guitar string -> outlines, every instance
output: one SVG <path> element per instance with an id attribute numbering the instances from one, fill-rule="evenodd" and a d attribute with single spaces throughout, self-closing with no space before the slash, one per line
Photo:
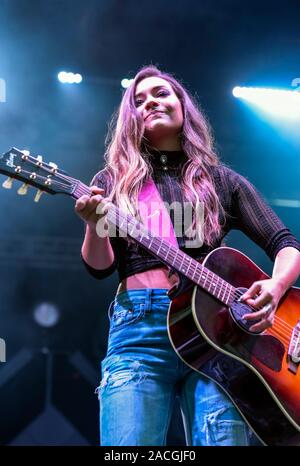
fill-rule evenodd
<path id="1" fill-rule="evenodd" d="M 195 265 L 193 265 L 191 260 L 190 259 L 189 264 L 186 264 L 189 269 L 191 268 L 194 273 L 196 269 L 196 268 L 199 264 L 197 261 Z M 173 252 L 170 248 L 167 255 L 174 259 L 178 252 L 178 250 L 174 251 Z M 200 275 L 201 276 L 196 277 L 199 279 L 202 275 L 204 277 L 206 282 L 207 277 L 211 277 L 208 274 L 212 272 L 208 272 L 202 271 Z M 221 293 L 220 294 L 224 293 L 225 295 L 225 290 L 228 286 L 227 281 L 226 283 L 222 283 L 222 287 L 220 289 Z M 119 212 L 118 214 L 120 220 L 126 219 L 128 222 L 128 217 L 123 214 L 124 213 Z M 153 236 L 151 240 L 151 245 L 158 241 L 157 240 L 157 239 Z M 217 280 L 211 279 L 208 282 L 210 286 L 215 281 Z M 162 247 L 162 241 L 158 239 L 159 243 L 159 245 L 158 246 Z M 215 275 L 215 279 L 219 280 L 223 280 L 221 278 Z M 147 235 L 151 236 L 150 232 L 149 232 L 145 229 Z M 132 221 L 129 220 L 128 224 L 132 225 Z M 169 246 L 168 242 L 164 245 L 169 248 Z M 79 186 L 79 191 L 83 192 L 80 188 Z M 86 191 L 84 188 L 84 193 Z"/>
<path id="2" fill-rule="evenodd" d="M 66 175 L 62 173 L 59 173 L 59 167 L 55 168 L 50 166 L 50 165 L 45 162 L 41 162 L 37 161 L 37 159 L 29 155 L 29 156 L 23 161 L 28 162 L 37 167 L 37 169 L 42 169 L 53 176 L 57 177 L 55 178 L 60 178 L 64 180 L 69 182 L 69 180 L 71 180 L 76 183 L 81 183 L 79 184 L 84 185 L 83 183 L 75 178 L 71 177 L 70 175 Z M 54 173 L 53 170 L 58 170 Z M 57 180 L 53 179 L 51 180 L 57 182 L 55 181 Z"/>
<path id="3" fill-rule="evenodd" d="M 34 183 L 37 178 L 41 178 L 46 180 L 45 181 L 49 179 L 47 178 L 46 178 L 41 175 L 40 176 L 37 172 L 35 179 L 26 180 L 26 179 L 23 180 L 25 184 L 29 184 L 30 182 Z M 61 182 L 55 181 L 56 184 L 60 186 L 67 187 L 69 186 Z M 23 172 L 24 173 L 28 175 L 32 175 L 33 172 L 28 171 L 24 170 L 21 171 L 20 176 Z M 41 189 L 47 187 L 47 185 L 43 186 L 41 186 Z M 52 182 L 50 186 L 49 184 L 50 188 L 52 186 Z M 37 187 L 35 186 L 33 185 L 33 187 Z M 52 173 L 51 173 L 52 175 L 54 174 Z M 52 179 L 51 181 L 53 181 Z"/>
<path id="4" fill-rule="evenodd" d="M 42 165 L 37 165 L 36 163 L 32 157 L 28 157 L 32 160 L 29 161 L 33 163 L 38 166 L 37 169 L 41 168 L 51 175 L 56 177 L 67 181 L 72 180 L 77 183 L 74 192 L 76 191 L 80 194 L 90 194 L 92 190 L 75 178 L 65 175 L 61 173 L 53 173 L 53 167 L 49 168 L 45 166 L 43 162 Z M 210 279 L 208 288 L 213 283 L 215 283 L 215 279 L 220 280 L 220 277 L 214 274 L 212 278 L 211 276 L 212 272 L 208 271 L 202 270 L 199 277 L 198 275 L 198 280 L 202 278 L 203 275 L 205 279 L 204 282 L 206 282 L 208 277 Z M 294 328 L 288 324 L 282 319 L 275 315 L 274 321 L 276 320 L 277 326 L 282 328 L 280 330 L 289 330 Z M 232 298 L 232 293 L 236 298 L 236 296 L 240 297 L 245 293 L 237 289 L 235 289 L 229 283 L 231 289 L 232 287 L 234 292 L 230 291 L 231 292 L 227 296 Z M 62 187 L 67 188 L 71 186 L 65 183 L 59 182 L 52 178 L 51 181 Z M 199 267 L 199 263 L 193 265 L 191 259 L 187 266 L 189 270 L 192 267 L 195 276 L 195 267 Z M 224 285 L 224 280 L 222 279 L 220 290 L 226 294 L 227 281 Z M 124 218 L 124 214 L 119 210 L 118 215 Z M 169 248 L 168 255 L 173 253 L 172 249 Z M 155 241 L 155 237 L 152 237 L 151 245 Z M 258 310 L 250 306 L 249 306 L 254 312 Z M 27 174 L 33 173 L 23 170 Z M 37 174 L 38 178 L 42 178 L 42 176 Z M 290 335 L 285 333 L 286 337 L 290 337 Z M 128 216 L 125 217 L 128 222 Z M 175 254 L 177 255 L 177 250 Z M 173 259 L 176 257 L 174 255 Z M 182 260 L 186 260 L 185 258 Z M 160 242 L 161 245 L 161 239 Z"/>
<path id="5" fill-rule="evenodd" d="M 288 330 L 292 329 L 293 327 L 288 324 L 278 316 L 274 315 L 279 328 L 281 325 L 282 331 L 285 327 L 287 331 Z M 198 279 L 203 276 L 204 277 L 206 282 L 210 285 L 215 282 L 214 278 L 213 278 L 208 281 L 207 282 L 207 278 L 212 272 L 208 272 L 202 271 L 199 278 L 199 276 L 198 275 Z M 190 264 L 186 264 L 189 269 L 192 269 L 192 271 L 195 271 L 195 266 L 199 266 L 199 265 L 198 261 L 194 266 L 190 260 L 189 263 Z M 120 210 L 118 214 L 119 218 L 119 219 L 123 220 L 125 218 L 128 222 L 128 217 L 124 215 Z M 237 289 L 234 290 L 237 290 L 232 292 L 236 295 L 235 296 L 241 297 L 244 293 L 245 292 L 242 292 Z M 220 295 L 221 295 L 227 286 L 227 281 L 226 284 L 222 283 L 221 287 L 221 291 Z M 174 258 L 172 249 L 169 249 L 168 253 L 168 257 Z M 82 193 L 86 193 L 86 189 L 82 190 L 80 186 L 78 187 L 78 191 Z M 257 309 L 250 306 L 249 307 L 255 312 L 259 311 Z M 156 241 L 155 237 L 152 237 L 151 245 L 155 241 Z M 214 274 L 216 279 L 218 280 L 220 278 Z M 130 219 L 128 223 L 132 225 L 132 221 L 131 222 Z M 232 297 L 232 293 L 230 292 L 229 296 Z M 286 337 L 289 337 L 289 334 L 286 333 Z M 158 241 L 160 242 L 159 246 L 161 246 L 161 240 Z M 233 288 L 231 285 L 230 286 Z"/>
<path id="6" fill-rule="evenodd" d="M 283 338 L 282 339 L 288 343 L 289 343 L 290 339 L 285 336 L 285 335 L 280 332 L 275 328 L 273 327 L 271 327 L 267 330 L 271 330 L 270 331 L 279 335 Z"/>
<path id="7" fill-rule="evenodd" d="M 289 347 L 291 340 L 291 339 L 281 334 L 283 333 L 279 332 L 274 327 L 274 326 L 266 330 L 274 336 L 279 336 L 281 342 L 282 341 L 288 347 Z"/>
<path id="8" fill-rule="evenodd" d="M 282 327 L 285 327 L 287 331 L 288 330 L 292 330 L 293 328 L 293 326 L 292 326 L 285 322 L 285 321 L 275 314 L 275 319 L 279 322 L 281 322 Z M 237 293 L 240 297 L 245 293 L 237 291 L 239 292 Z M 256 312 L 258 311 L 256 308 Z"/>
<path id="9" fill-rule="evenodd" d="M 282 331 L 285 331 L 284 327 L 285 325 L 286 329 L 292 329 L 292 327 L 287 324 L 281 319 L 277 316 L 276 315 L 277 325 L 277 326 L 282 328 Z M 198 262 L 194 265 L 193 266 L 191 262 L 190 263 L 187 267 L 192 268 L 199 266 L 199 264 Z M 208 275 L 209 276 L 210 271 L 208 272 L 201 272 L 200 276 L 206 274 L 205 281 Z M 168 256 L 170 256 L 174 258 L 172 249 L 170 249 L 171 253 L 171 255 L 168 251 Z M 209 281 L 210 280 L 206 281 L 210 284 L 214 281 L 214 278 L 213 279 Z M 243 294 L 243 292 L 238 292 L 237 295 L 242 296 Z M 254 307 L 249 306 L 252 310 L 257 311 L 257 309 L 252 308 Z M 289 337 L 289 335 L 290 334 L 286 333 L 286 336 Z M 221 289 L 224 287 L 223 283 Z M 215 278 L 219 279 L 218 278 L 216 275 Z M 199 279 L 199 275 L 197 278 Z M 227 285 L 226 283 L 225 288 Z"/>
<path id="10" fill-rule="evenodd" d="M 291 328 L 288 328 L 288 326 L 282 324 L 286 324 L 286 322 L 280 318 L 280 317 L 275 314 L 274 319 L 274 324 L 277 324 L 278 328 L 279 328 L 283 331 L 284 331 L 286 336 L 290 336 L 291 331 L 295 328 L 293 326 L 289 326 Z"/>
<path id="11" fill-rule="evenodd" d="M 215 279 L 220 280 L 220 279 L 217 275 L 213 274 L 215 276 L 211 277 L 212 272 L 208 271 L 202 270 L 199 277 L 198 274 L 198 280 L 203 277 L 208 284 L 208 289 L 212 283 L 215 283 Z M 278 327 L 279 327 L 283 330 L 289 331 L 294 328 L 288 324 L 282 319 L 278 316 L 275 315 L 275 319 Z M 73 178 L 74 181 L 78 182 L 78 186 L 74 189 L 80 194 L 90 194 L 91 190 L 81 182 Z M 232 298 L 232 294 L 237 297 L 240 297 L 245 293 L 237 289 L 233 289 L 233 293 L 231 290 L 228 296 Z M 221 287 L 218 288 L 221 291 L 220 296 L 223 292 L 226 294 L 227 281 L 224 285 L 224 281 L 222 278 Z M 191 259 L 188 265 L 187 263 L 188 270 L 191 268 L 195 275 L 195 267 L 199 267 L 199 263 L 193 265 Z M 124 214 L 120 210 L 118 213 L 119 219 L 124 219 Z M 59 173 L 59 178 L 65 179 L 72 178 Z M 174 258 L 172 249 L 169 249 L 167 256 L 169 256 L 171 251 L 171 258 L 175 259 Z M 251 306 L 249 306 L 253 312 L 257 312 L 257 310 Z M 155 237 L 152 237 L 152 241 L 151 244 L 153 244 L 153 241 L 156 241 Z M 67 186 L 66 184 L 58 183 L 63 186 Z M 132 224 L 132 222 L 129 218 L 129 224 Z M 291 335 L 286 334 L 287 339 Z M 44 169 L 47 171 L 53 173 L 46 168 Z M 128 222 L 128 215 L 125 218 Z M 233 286 L 229 284 L 231 288 L 235 288 Z M 160 244 L 161 246 L 161 240 L 159 240 Z M 177 255 L 177 250 L 175 254 Z M 208 283 L 207 278 L 209 278 Z"/>
<path id="12" fill-rule="evenodd" d="M 288 340 L 290 340 L 291 335 L 289 334 L 291 333 L 286 332 L 286 330 L 282 327 L 279 325 L 278 326 L 278 322 L 275 321 L 272 326 L 271 328 L 274 329 L 280 333 Z"/>
<path id="13" fill-rule="evenodd" d="M 286 351 L 286 347 L 290 346 L 289 345 L 289 340 L 281 335 L 280 333 L 273 330 L 269 328 L 266 332 L 267 334 L 276 338 L 279 338 L 281 343 L 284 345 Z"/>
<path id="14" fill-rule="evenodd" d="M 291 336 L 290 333 L 287 332 L 285 328 L 280 325 L 280 323 L 279 323 L 274 320 L 274 322 L 272 326 L 273 329 L 281 335 L 288 341 L 290 341 Z"/>

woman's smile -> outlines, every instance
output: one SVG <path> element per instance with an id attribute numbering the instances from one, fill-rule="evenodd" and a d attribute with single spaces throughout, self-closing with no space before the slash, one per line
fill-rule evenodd
<path id="1" fill-rule="evenodd" d="M 165 112 L 159 111 L 154 111 L 152 112 L 146 116 L 145 120 L 147 120 L 147 119 L 155 116 L 158 117 L 162 116 Z"/>

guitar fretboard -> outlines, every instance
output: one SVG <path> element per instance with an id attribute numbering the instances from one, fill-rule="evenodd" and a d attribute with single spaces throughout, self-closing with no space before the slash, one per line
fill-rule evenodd
<path id="1" fill-rule="evenodd" d="M 107 218 L 108 222 L 118 228 L 124 237 L 128 236 L 132 238 L 138 243 L 168 266 L 174 269 L 205 290 L 224 304 L 229 305 L 235 299 L 235 288 L 226 281 L 186 254 L 182 251 L 171 244 L 166 240 L 152 234 L 142 223 L 138 221 L 132 216 L 123 212 L 112 204 L 108 211 Z M 79 181 L 71 196 L 77 199 L 84 194 L 91 195 L 91 189 Z"/>

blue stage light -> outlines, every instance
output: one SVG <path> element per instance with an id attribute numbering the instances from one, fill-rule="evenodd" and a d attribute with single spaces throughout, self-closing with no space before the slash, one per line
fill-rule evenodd
<path id="1" fill-rule="evenodd" d="M 60 72 L 59 72 L 57 76 L 59 81 L 62 83 L 67 84 L 78 84 L 82 82 L 82 76 L 78 73 L 68 72 L 62 71 Z"/>
<path id="2" fill-rule="evenodd" d="M 129 79 L 125 78 L 121 80 L 121 86 L 126 89 L 127 88 L 128 88 L 133 81 L 133 79 Z"/>
<path id="3" fill-rule="evenodd" d="M 275 116 L 280 117 L 294 119 L 300 118 L 300 92 L 295 90 L 291 90 L 268 88 L 240 87 L 238 86 L 233 89 L 232 93 L 235 97 L 242 99 L 262 109 L 263 111 Z"/>

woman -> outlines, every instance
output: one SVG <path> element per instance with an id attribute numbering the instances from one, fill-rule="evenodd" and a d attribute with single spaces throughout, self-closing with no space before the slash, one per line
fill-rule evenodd
<path id="1" fill-rule="evenodd" d="M 245 178 L 221 164 L 212 147 L 212 140 L 207 123 L 203 115 L 181 84 L 170 75 L 162 72 L 152 65 L 140 70 L 123 96 L 114 130 L 106 152 L 106 167 L 95 176 L 92 182 L 93 193 L 91 197 L 83 196 L 76 202 L 76 211 L 86 223 L 86 232 L 82 248 L 82 258 L 89 272 L 99 279 L 109 276 L 117 267 L 121 281 L 116 296 L 110 307 L 110 329 L 107 354 L 102 363 L 102 381 L 97 390 L 100 401 L 100 428 L 102 445 L 164 445 L 175 396 L 179 396 L 184 422 L 187 444 L 192 445 L 247 445 L 251 443 L 251 433 L 230 400 L 214 382 L 193 371 L 178 358 L 169 342 L 166 325 L 166 316 L 169 304 L 167 292 L 176 282 L 176 274 L 169 274 L 169 270 L 157 259 L 130 240 L 120 237 L 99 237 L 95 228 L 99 218 L 105 219 L 110 200 L 132 215 L 140 215 L 139 204 L 146 180 L 152 180 L 163 201 L 170 203 L 176 201 L 181 205 L 188 201 L 195 211 L 199 202 L 203 207 L 203 222 L 194 214 L 191 223 L 194 231 L 202 229 L 203 245 L 187 247 L 187 234 L 177 235 L 178 247 L 191 256 L 199 259 L 221 244 L 223 237 L 233 228 L 240 229 L 261 246 L 275 263 L 272 278 L 254 283 L 244 295 L 244 301 L 258 309 L 247 319 L 256 321 L 250 329 L 261 331 L 271 326 L 278 303 L 283 294 L 298 278 L 300 271 L 300 244 L 262 199 L 255 189 Z M 96 210 L 99 203 L 102 210 L 100 217 Z M 150 209 L 149 218 L 157 214 Z M 173 214 L 172 223 L 176 226 Z"/>

